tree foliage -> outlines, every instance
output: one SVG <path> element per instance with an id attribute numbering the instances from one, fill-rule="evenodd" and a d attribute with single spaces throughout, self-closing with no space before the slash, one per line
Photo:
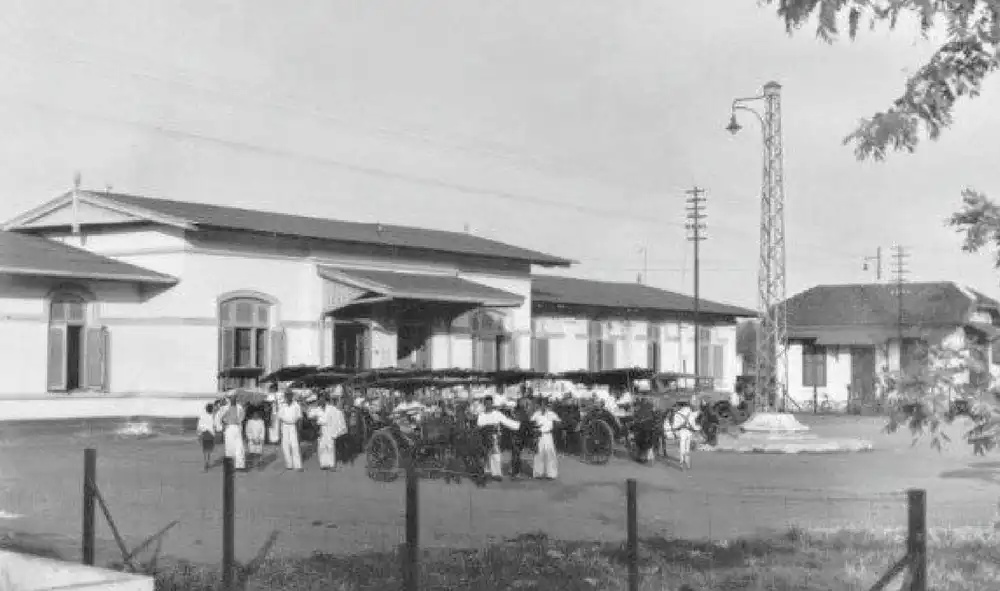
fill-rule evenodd
<path id="1" fill-rule="evenodd" d="M 861 120 L 857 128 L 843 139 L 845 144 L 853 144 L 858 159 L 883 160 L 890 151 L 914 152 L 922 136 L 937 140 L 943 130 L 952 124 L 954 108 L 960 99 L 977 96 L 986 77 L 1000 66 L 1000 0 L 762 0 L 765 4 L 778 6 L 777 10 L 789 33 L 815 21 L 817 36 L 830 44 L 840 36 L 842 25 L 846 23 L 849 37 L 855 39 L 864 23 L 872 30 L 883 24 L 894 31 L 903 15 L 914 15 L 919 23 L 920 32 L 925 38 L 940 22 L 946 25 L 947 38 L 926 63 L 907 79 L 902 93 L 888 109 Z"/>
<path id="2" fill-rule="evenodd" d="M 968 428 L 964 436 L 979 451 L 991 450 L 1000 440 L 1000 393 L 991 380 L 987 359 L 971 347 L 950 347 L 942 344 L 924 348 L 919 360 L 900 371 L 884 372 L 882 377 L 887 386 L 886 395 L 891 409 L 886 430 L 893 433 L 906 427 L 914 437 L 914 443 L 928 438 L 932 446 L 938 449 L 951 440 L 944 428 L 960 419 L 967 421 Z M 972 374 L 980 376 L 979 380 L 969 379 Z"/>

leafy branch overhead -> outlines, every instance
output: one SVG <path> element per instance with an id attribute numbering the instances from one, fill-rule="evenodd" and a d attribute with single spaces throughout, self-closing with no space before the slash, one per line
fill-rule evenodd
<path id="1" fill-rule="evenodd" d="M 946 25 L 947 39 L 918 71 L 908 78 L 903 92 L 887 110 L 861 120 L 857 129 L 844 138 L 844 144 L 853 144 L 857 159 L 883 160 L 890 151 L 914 152 L 923 134 L 932 140 L 953 123 L 953 110 L 959 99 L 978 95 L 985 78 L 1000 66 L 1000 0 L 762 0 L 768 5 L 778 4 L 777 13 L 784 21 L 789 34 L 815 19 L 817 37 L 831 43 L 839 37 L 841 24 L 846 22 L 850 39 L 855 39 L 863 23 L 872 29 L 884 24 L 894 31 L 902 16 L 915 16 L 925 39 L 940 22 Z"/>

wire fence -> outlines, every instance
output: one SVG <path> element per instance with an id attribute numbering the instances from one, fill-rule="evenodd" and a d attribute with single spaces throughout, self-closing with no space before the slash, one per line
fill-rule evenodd
<path id="1" fill-rule="evenodd" d="M 833 532 L 842 530 L 886 532 L 899 536 L 899 556 L 906 554 L 905 540 L 911 528 L 907 491 L 864 496 L 833 490 L 745 487 L 735 491 L 679 490 L 654 477 L 656 470 L 646 470 L 635 484 L 635 521 L 630 531 L 628 486 L 625 480 L 513 481 L 475 483 L 469 474 L 439 471 L 409 479 L 401 473 L 394 479 L 370 478 L 361 463 L 333 472 L 282 470 L 275 450 L 264 455 L 262 465 L 228 474 L 220 462 L 205 471 L 196 456 L 165 467 L 161 456 L 139 444 L 133 447 L 108 446 L 101 454 L 88 450 L 83 461 L 59 457 L 25 468 L 0 495 L 0 510 L 28 519 L 32 531 L 45 532 L 61 558 L 144 571 L 178 560 L 222 566 L 221 573 L 244 572 L 263 561 L 303 559 L 319 553 L 332 556 L 362 556 L 371 576 L 407 583 L 406 589 L 444 588 L 453 583 L 435 583 L 425 563 L 458 548 L 480 553 L 476 563 L 456 566 L 469 579 L 506 568 L 489 551 L 505 539 L 566 540 L 608 548 L 624 548 L 631 535 L 642 544 L 681 539 L 708 549 L 738 539 L 765 536 L 796 529 Z M 955 501 L 932 504 L 930 527 L 973 528 L 992 523 L 995 508 Z M 358 570 L 355 562 L 339 568 Z M 620 564 L 629 565 L 623 553 Z"/>

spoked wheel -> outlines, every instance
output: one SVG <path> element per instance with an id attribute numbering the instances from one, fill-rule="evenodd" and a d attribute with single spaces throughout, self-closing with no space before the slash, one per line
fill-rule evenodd
<path id="1" fill-rule="evenodd" d="M 374 432 L 368 444 L 367 453 L 367 469 L 369 477 L 373 480 L 388 482 L 398 479 L 402 461 L 399 445 L 389 430 L 385 429 Z"/>
<path id="2" fill-rule="evenodd" d="M 586 422 L 582 430 L 583 458 L 588 463 L 599 465 L 606 464 L 609 460 L 612 454 L 614 439 L 612 428 L 607 422 L 601 419 Z"/>

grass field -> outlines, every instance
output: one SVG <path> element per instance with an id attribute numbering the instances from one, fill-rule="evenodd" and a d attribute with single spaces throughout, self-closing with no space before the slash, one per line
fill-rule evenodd
<path id="1" fill-rule="evenodd" d="M 875 452 L 855 455 L 803 456 L 735 455 L 706 452 L 696 454 L 694 471 L 683 473 L 666 466 L 643 467 L 618 459 L 605 466 L 587 466 L 563 457 L 559 482 L 508 482 L 483 489 L 434 481 L 421 482 L 421 543 L 453 578 L 439 584 L 456 589 L 462 576 L 476 578 L 483 560 L 509 570 L 519 544 L 533 547 L 526 572 L 543 572 L 569 580 L 556 564 L 579 564 L 602 572 L 582 572 L 575 580 L 612 581 L 620 567 L 611 552 L 625 537 L 624 479 L 639 480 L 641 537 L 650 541 L 648 577 L 687 568 L 695 578 L 724 572 L 748 584 L 732 589 L 755 589 L 751 582 L 789 569 L 822 582 L 835 571 L 843 585 L 865 579 L 900 556 L 903 544 L 874 538 L 857 551 L 834 539 L 799 536 L 792 539 L 775 534 L 789 528 L 881 531 L 905 528 L 905 488 L 918 487 L 928 490 L 929 521 L 932 528 L 993 527 L 1000 487 L 1000 458 L 974 458 L 964 446 L 938 453 L 923 447 L 911 448 L 907 435 L 880 435 L 881 419 L 863 418 L 809 417 L 815 432 L 839 437 L 862 436 L 875 441 Z M 156 552 L 163 564 L 180 560 L 217 565 L 221 557 L 221 471 L 202 472 L 200 452 L 193 438 L 167 435 L 142 440 L 114 438 L 102 433 L 68 433 L 43 437 L 9 436 L 0 444 L 0 527 L 23 544 L 79 560 L 83 447 L 99 449 L 98 484 L 130 548 L 176 519 L 180 523 L 140 557 L 147 561 Z M 255 585 L 293 569 L 330 583 L 351 559 L 353 572 L 370 573 L 372 588 L 385 588 L 387 576 L 398 576 L 398 563 L 392 554 L 403 537 L 403 484 L 368 481 L 361 464 L 333 474 L 320 472 L 312 458 L 303 473 L 285 473 L 277 461 L 259 472 L 237 475 L 237 558 L 247 563 L 265 551 L 268 558 L 253 579 Z M 99 563 L 114 562 L 120 555 L 103 520 L 99 519 Z M 672 555 L 687 550 L 708 553 L 716 567 L 709 574 L 704 560 L 698 569 Z M 720 543 L 740 537 L 757 539 L 738 548 L 759 548 L 738 559 Z M 947 546 L 957 559 L 972 550 L 957 551 L 953 540 Z M 838 589 L 788 585 L 773 588 Z M 499 543 L 502 539 L 528 535 L 517 542 Z M 473 548 L 472 553 L 455 553 L 455 548 Z M 803 563 L 826 566 L 802 570 Z M 311 557 L 316 552 L 340 557 Z"/>

